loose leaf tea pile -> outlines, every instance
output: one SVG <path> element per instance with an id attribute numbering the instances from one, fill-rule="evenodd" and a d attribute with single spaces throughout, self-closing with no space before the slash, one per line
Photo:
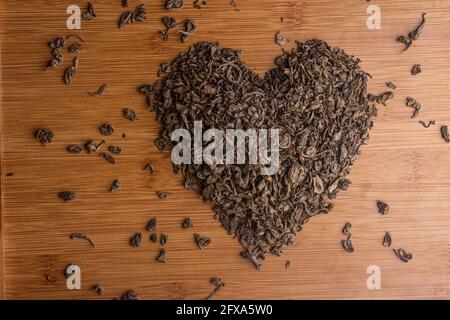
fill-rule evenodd
<path id="1" fill-rule="evenodd" d="M 160 149 L 169 150 L 173 144 L 170 139 L 173 131 L 179 128 L 188 129 L 193 137 L 194 121 L 203 120 L 203 131 L 212 128 L 221 130 L 232 129 L 280 129 L 280 168 L 273 177 L 260 175 L 261 165 L 246 164 L 225 165 L 185 164 L 176 167 L 184 175 L 186 187 L 199 193 L 205 201 L 211 202 L 216 217 L 230 234 L 239 240 L 243 248 L 242 256 L 248 258 L 258 269 L 267 252 L 281 256 L 283 247 L 292 245 L 296 234 L 302 229 L 302 225 L 315 215 L 329 212 L 333 206 L 330 202 L 340 190 L 345 190 L 351 182 L 346 177 L 362 145 L 368 138 L 372 122 L 371 118 L 376 115 L 375 101 L 369 101 L 367 91 L 368 74 L 360 69 L 359 61 L 337 48 L 331 48 L 325 41 L 312 40 L 305 43 L 298 43 L 294 49 L 285 52 L 275 60 L 276 67 L 260 77 L 249 70 L 241 60 L 238 50 L 220 47 L 214 43 L 198 43 L 179 55 L 166 69 L 167 74 L 146 91 L 154 105 L 162 130 L 156 144 Z"/>

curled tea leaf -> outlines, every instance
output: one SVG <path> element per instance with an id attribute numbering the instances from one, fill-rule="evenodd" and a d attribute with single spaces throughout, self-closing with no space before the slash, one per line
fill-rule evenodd
<path id="1" fill-rule="evenodd" d="M 111 193 L 112 192 L 115 192 L 119 190 L 121 186 L 121 184 L 120 180 L 116 179 L 117 180 L 114 180 L 110 188 Z"/>
<path id="2" fill-rule="evenodd" d="M 77 194 L 74 192 L 68 191 L 58 192 L 58 197 L 62 199 L 65 203 L 73 201 L 77 198 Z"/>
<path id="3" fill-rule="evenodd" d="M 54 135 L 53 131 L 47 128 L 41 128 L 35 131 L 35 138 L 39 140 L 41 143 L 45 145 L 51 143 L 54 137 Z"/>
<path id="4" fill-rule="evenodd" d="M 96 91 L 92 92 L 88 92 L 90 96 L 94 96 L 94 97 L 98 96 L 102 96 L 107 90 L 108 86 L 105 84 L 101 85 Z"/>
<path id="5" fill-rule="evenodd" d="M 402 261 L 406 263 L 410 261 L 412 258 L 412 254 L 401 248 L 399 249 L 393 249 L 394 252 L 397 257 Z"/>
<path id="6" fill-rule="evenodd" d="M 352 242 L 349 236 L 348 239 L 344 240 L 341 240 L 342 247 L 346 250 L 345 251 L 352 253 L 350 252 L 354 252 L 354 250 Z"/>
<path id="7" fill-rule="evenodd" d="M 343 234 L 348 236 L 351 235 L 352 228 L 352 224 L 350 223 L 346 223 L 343 228 L 342 231 Z"/>
<path id="8" fill-rule="evenodd" d="M 194 234 L 194 239 L 197 245 L 200 249 L 204 249 L 205 248 L 211 244 L 211 239 L 207 237 L 199 235 L 200 234 Z"/>
<path id="9" fill-rule="evenodd" d="M 420 64 L 416 64 L 412 67 L 411 71 L 411 75 L 415 76 L 416 75 L 420 74 L 422 71 L 421 66 Z"/>
<path id="10" fill-rule="evenodd" d="M 449 143 L 450 141 L 450 137 L 448 129 L 448 126 L 446 125 L 442 125 L 440 129 L 442 138 L 443 138 L 446 143 Z"/>
<path id="11" fill-rule="evenodd" d="M 173 10 L 177 10 L 182 8 L 183 4 L 183 0 L 166 0 L 165 3 L 165 5 L 166 9 L 171 11 Z"/>
<path id="12" fill-rule="evenodd" d="M 183 229 L 188 229 L 193 227 L 193 224 L 191 219 L 187 217 L 188 218 L 183 219 L 182 226 Z"/>
<path id="13" fill-rule="evenodd" d="M 130 245 L 133 247 L 139 247 L 141 243 L 142 239 L 142 234 L 140 233 L 135 233 L 130 239 Z"/>
<path id="14" fill-rule="evenodd" d="M 157 257 L 156 258 L 157 261 L 161 263 L 165 263 L 166 255 L 166 251 L 165 249 L 161 249 Z"/>
<path id="15" fill-rule="evenodd" d="M 391 236 L 389 232 L 386 232 L 384 237 L 383 240 L 383 246 L 388 247 L 390 247 L 392 244 L 392 240 Z"/>
<path id="16" fill-rule="evenodd" d="M 91 245 L 94 249 L 96 245 L 94 241 L 90 239 L 87 235 L 80 233 L 73 233 L 68 237 L 73 240 L 77 239 L 78 240 L 84 240 L 88 241 L 90 245 Z"/>
<path id="17" fill-rule="evenodd" d="M 279 46 L 283 46 L 286 45 L 289 41 L 279 30 L 275 35 L 275 43 L 279 45 Z"/>
<path id="18" fill-rule="evenodd" d="M 378 212 L 382 214 L 382 215 L 386 215 L 389 211 L 390 208 L 388 204 L 380 200 L 377 200 L 376 202 L 378 210 Z"/>
<path id="19" fill-rule="evenodd" d="M 67 151 L 70 153 L 75 154 L 79 154 L 81 151 L 82 150 L 80 146 L 75 144 L 74 144 L 67 146 Z"/>

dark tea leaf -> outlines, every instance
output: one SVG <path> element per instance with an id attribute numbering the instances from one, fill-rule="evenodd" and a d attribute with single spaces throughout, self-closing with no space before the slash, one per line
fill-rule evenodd
<path id="1" fill-rule="evenodd" d="M 104 124 L 98 128 L 101 134 L 105 136 L 109 136 L 113 134 L 114 132 L 114 128 L 109 124 Z"/>
<path id="2" fill-rule="evenodd" d="M 415 76 L 416 75 L 420 74 L 422 71 L 421 66 L 420 64 L 416 64 L 412 67 L 411 71 L 411 75 Z"/>
<path id="3" fill-rule="evenodd" d="M 418 40 L 420 36 L 423 31 L 425 24 L 426 21 L 425 18 L 426 13 L 422 13 L 422 20 L 421 22 L 414 31 L 410 32 L 409 35 L 408 34 L 410 40 L 414 41 Z"/>
<path id="4" fill-rule="evenodd" d="M 133 290 L 130 290 L 126 292 L 121 296 L 120 300 L 139 300 L 138 297 L 137 293 Z"/>
<path id="5" fill-rule="evenodd" d="M 393 249 L 394 252 L 397 257 L 402 261 L 406 263 L 410 261 L 412 258 L 412 254 L 407 252 L 406 250 L 399 248 L 401 249 Z"/>
<path id="6" fill-rule="evenodd" d="M 112 192 L 114 192 L 118 191 L 121 186 L 121 184 L 120 180 L 116 179 L 117 180 L 114 180 L 110 188 L 111 193 Z"/>
<path id="7" fill-rule="evenodd" d="M 378 210 L 378 212 L 382 214 L 382 215 L 386 215 L 389 211 L 390 208 L 388 204 L 382 201 L 378 200 L 376 202 Z"/>
<path id="8" fill-rule="evenodd" d="M 115 158 L 112 156 L 106 153 L 102 152 L 101 154 L 100 152 L 100 156 L 104 158 L 107 161 L 112 164 L 115 164 L 116 162 Z"/>
<path id="9" fill-rule="evenodd" d="M 154 231 L 152 232 L 156 231 L 157 223 L 157 218 L 153 217 L 155 218 L 151 218 L 147 224 L 147 230 L 150 231 Z"/>
<path id="10" fill-rule="evenodd" d="M 164 246 L 167 244 L 168 240 L 168 235 L 164 234 L 161 234 L 160 237 L 160 243 L 163 247 Z"/>
<path id="11" fill-rule="evenodd" d="M 93 248 L 96 246 L 94 241 L 90 239 L 87 235 L 80 233 L 73 233 L 68 237 L 73 240 L 77 239 L 78 240 L 84 240 L 88 241 Z"/>
<path id="12" fill-rule="evenodd" d="M 121 154 L 122 150 L 120 147 L 114 146 L 110 146 L 109 145 L 108 150 L 110 153 L 118 155 Z"/>
<path id="13" fill-rule="evenodd" d="M 135 121 L 137 118 L 136 114 L 134 110 L 130 108 L 125 108 L 121 111 L 123 112 L 123 117 L 131 121 Z"/>
<path id="14" fill-rule="evenodd" d="M 352 228 L 352 224 L 350 223 L 346 223 L 343 228 L 342 231 L 343 234 L 348 236 L 351 235 Z"/>
<path id="15" fill-rule="evenodd" d="M 184 229 L 188 229 L 193 227 L 193 224 L 191 219 L 189 218 L 185 218 L 182 223 L 182 228 Z"/>
<path id="16" fill-rule="evenodd" d="M 423 127 L 428 128 L 432 125 L 435 125 L 435 120 L 431 120 L 427 122 L 420 120 L 419 122 Z"/>
<path id="17" fill-rule="evenodd" d="M 392 82 L 387 82 L 386 85 L 388 87 L 391 89 L 395 90 L 396 88 L 397 90 L 397 86 Z"/>
<path id="18" fill-rule="evenodd" d="M 85 148 L 88 154 L 89 153 L 94 153 L 98 151 L 101 146 L 106 142 L 103 139 L 98 145 L 94 140 L 90 140 L 85 144 Z"/>
<path id="19" fill-rule="evenodd" d="M 70 46 L 69 45 L 68 51 L 71 53 L 79 53 L 83 51 L 82 46 L 81 48 L 81 44 L 77 43 L 75 43 Z"/>
<path id="20" fill-rule="evenodd" d="M 105 84 L 104 84 L 100 86 L 97 90 L 93 92 L 89 92 L 89 96 L 90 95 L 95 97 L 96 96 L 102 96 L 107 90 L 108 86 Z"/>
<path id="21" fill-rule="evenodd" d="M 383 240 L 383 246 L 388 247 L 390 247 L 392 244 L 392 240 L 391 236 L 389 232 L 386 232 L 384 237 Z"/>
<path id="22" fill-rule="evenodd" d="M 352 242 L 350 238 L 350 236 L 345 240 L 341 240 L 341 243 L 343 247 L 345 250 L 346 251 L 352 253 L 350 252 L 354 252 L 354 250 Z"/>
<path id="23" fill-rule="evenodd" d="M 152 233 L 149 238 L 150 241 L 154 243 L 157 243 L 158 241 L 158 237 L 156 233 Z"/>
<path id="24" fill-rule="evenodd" d="M 83 11 L 82 15 L 82 19 L 86 21 L 88 21 L 93 20 L 96 16 L 95 11 L 94 13 L 94 8 L 92 3 L 88 2 L 87 8 Z"/>
<path id="25" fill-rule="evenodd" d="M 222 289 L 225 285 L 220 278 L 216 277 L 212 277 L 210 281 L 215 287 L 207 297 L 205 300 L 209 300 L 218 292 Z"/>
<path id="26" fill-rule="evenodd" d="M 142 239 L 142 234 L 140 233 L 135 233 L 130 239 L 130 245 L 133 247 L 139 247 L 141 243 Z"/>
<path id="27" fill-rule="evenodd" d="M 76 56 L 73 60 L 73 62 L 72 66 L 65 69 L 64 75 L 63 79 L 66 85 L 70 85 L 77 74 L 78 63 L 78 59 Z"/>
<path id="28" fill-rule="evenodd" d="M 145 165 L 144 170 L 146 172 L 150 174 L 151 176 L 154 172 L 154 167 L 152 163 L 149 163 Z"/>
<path id="29" fill-rule="evenodd" d="M 440 132 L 441 130 L 441 135 L 445 142 L 448 143 L 450 142 L 450 138 L 449 134 L 448 127 L 447 125 L 443 125 L 442 127 L 441 125 Z"/>
<path id="30" fill-rule="evenodd" d="M 207 237 L 202 236 L 198 234 L 194 234 L 194 239 L 197 245 L 200 249 L 204 249 L 205 248 L 211 244 L 211 239 Z"/>
<path id="31" fill-rule="evenodd" d="M 167 10 L 177 10 L 182 8 L 183 4 L 183 0 L 166 0 L 165 2 L 165 6 Z"/>
<path id="32" fill-rule="evenodd" d="M 275 35 L 275 43 L 279 45 L 279 46 L 283 46 L 287 44 L 289 41 L 288 39 L 284 37 L 284 36 L 281 32 L 277 32 Z"/>
<path id="33" fill-rule="evenodd" d="M 156 194 L 157 195 L 159 199 L 164 199 L 168 197 L 169 193 L 165 192 L 157 191 Z"/>
<path id="34" fill-rule="evenodd" d="M 184 30 L 180 31 L 181 36 L 181 40 L 183 43 L 187 42 L 188 38 L 192 36 L 195 32 L 197 29 L 197 23 L 196 21 L 191 19 L 188 19 L 184 21 Z"/>
<path id="35" fill-rule="evenodd" d="M 75 144 L 74 144 L 67 146 L 67 151 L 70 153 L 75 154 L 79 154 L 81 151 L 82 150 L 80 146 Z"/>
<path id="36" fill-rule="evenodd" d="M 411 118 L 415 118 L 418 114 L 421 108 L 421 104 L 417 102 L 414 98 L 410 97 L 407 97 L 406 100 L 406 106 L 407 106 L 414 109 L 414 111 L 411 117 Z"/>
<path id="37" fill-rule="evenodd" d="M 104 291 L 105 291 L 103 286 L 100 284 L 95 284 L 92 288 L 96 293 L 96 294 L 101 296 L 104 295 Z"/>
<path id="38" fill-rule="evenodd" d="M 54 137 L 54 135 L 53 131 L 47 128 L 41 128 L 35 131 L 35 138 L 39 140 L 41 143 L 45 145 L 51 143 Z"/>
<path id="39" fill-rule="evenodd" d="M 77 198 L 77 194 L 74 192 L 68 191 L 58 192 L 58 197 L 62 199 L 65 203 L 70 202 L 76 199 Z"/>
<path id="40" fill-rule="evenodd" d="M 161 249 L 157 257 L 156 258 L 157 261 L 161 263 L 165 263 L 166 255 L 166 251 L 165 249 Z"/>

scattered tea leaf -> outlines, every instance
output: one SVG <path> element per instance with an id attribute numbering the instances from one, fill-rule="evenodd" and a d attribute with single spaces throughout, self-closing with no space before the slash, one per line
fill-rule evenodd
<path id="1" fill-rule="evenodd" d="M 74 144 L 67 146 L 67 151 L 70 153 L 75 154 L 79 154 L 81 151 L 82 150 L 80 146 L 75 144 Z"/>
<path id="2" fill-rule="evenodd" d="M 184 229 L 188 229 L 193 227 L 193 225 L 192 220 L 188 217 L 184 219 L 182 223 L 182 228 Z"/>
<path id="3" fill-rule="evenodd" d="M 165 263 L 166 255 L 166 251 L 165 249 L 161 249 L 156 259 L 157 261 L 161 263 Z"/>
<path id="4" fill-rule="evenodd" d="M 167 244 L 168 240 L 168 235 L 162 233 L 160 236 L 160 243 L 163 247 L 164 246 Z"/>
<path id="5" fill-rule="evenodd" d="M 102 152 L 103 153 L 100 153 L 101 158 L 102 157 L 110 163 L 115 165 L 116 161 L 114 157 L 106 153 Z"/>
<path id="6" fill-rule="evenodd" d="M 100 86 L 96 91 L 92 92 L 88 92 L 90 96 L 94 96 L 94 97 L 98 96 L 102 96 L 107 90 L 108 88 L 107 84 L 104 84 Z"/>
<path id="7" fill-rule="evenodd" d="M 151 242 L 156 243 L 158 242 L 158 237 L 156 233 L 152 233 L 149 238 Z"/>
<path id="8" fill-rule="evenodd" d="M 96 294 L 101 296 L 104 295 L 104 287 L 100 284 L 95 284 L 92 288 L 96 293 Z"/>
<path id="9" fill-rule="evenodd" d="M 427 122 L 420 120 L 419 122 L 423 127 L 428 128 L 432 125 L 435 125 L 435 120 L 431 120 Z"/>
<path id="10" fill-rule="evenodd" d="M 78 59 L 76 56 L 73 60 L 73 65 L 65 69 L 64 75 L 63 79 L 66 85 L 70 85 L 77 74 L 78 63 Z"/>
<path id="11" fill-rule="evenodd" d="M 207 237 L 199 235 L 200 234 L 194 234 L 194 239 L 197 245 L 200 249 L 204 249 L 205 248 L 211 244 L 211 239 Z"/>
<path id="12" fill-rule="evenodd" d="M 139 300 L 136 291 L 132 290 L 129 290 L 123 294 L 120 299 L 121 300 Z"/>
<path id="13" fill-rule="evenodd" d="M 51 143 L 54 137 L 54 135 L 53 131 L 47 128 L 41 128 L 35 131 L 35 136 L 41 143 L 45 145 Z"/>
<path id="14" fill-rule="evenodd" d="M 283 46 L 286 45 L 289 41 L 279 30 L 275 35 L 275 43 L 279 45 L 279 46 Z"/>
<path id="15" fill-rule="evenodd" d="M 346 223 L 343 228 L 342 231 L 343 234 L 348 236 L 351 235 L 352 228 L 352 224 L 350 223 Z"/>
<path id="16" fill-rule="evenodd" d="M 449 143 L 450 142 L 450 138 L 449 134 L 448 127 L 447 125 L 442 125 L 440 129 L 442 138 L 443 138 L 446 143 Z"/>
<path id="17" fill-rule="evenodd" d="M 159 199 L 164 199 L 168 197 L 169 193 L 165 192 L 157 191 L 156 194 L 157 195 Z"/>
<path id="18" fill-rule="evenodd" d="M 120 180 L 116 179 L 117 180 L 114 180 L 110 188 L 111 193 L 112 192 L 114 192 L 118 191 L 121 186 L 121 184 Z"/>
<path id="19" fill-rule="evenodd" d="M 62 199 L 65 203 L 70 202 L 76 199 L 77 198 L 77 194 L 74 192 L 68 191 L 58 192 L 58 197 Z"/>
<path id="20" fill-rule="evenodd" d="M 421 66 L 420 64 L 416 64 L 412 67 L 411 71 L 411 75 L 415 76 L 416 75 L 420 74 L 422 71 Z"/>
<path id="21" fill-rule="evenodd" d="M 393 82 L 388 82 L 387 81 L 386 86 L 394 90 L 398 88 L 397 87 Z"/>
<path id="22" fill-rule="evenodd" d="M 141 243 L 142 238 L 142 234 L 140 233 L 135 233 L 130 239 L 130 245 L 133 247 L 139 247 Z"/>
<path id="23" fill-rule="evenodd" d="M 123 117 L 131 121 L 135 121 L 137 118 L 136 114 L 134 110 L 130 108 L 124 108 L 123 111 Z"/>
<path id="24" fill-rule="evenodd" d="M 103 125 L 99 127 L 100 133 L 105 136 L 109 136 L 113 134 L 114 132 L 114 128 L 109 124 L 103 124 Z"/>
<path id="25" fill-rule="evenodd" d="M 122 150 L 120 147 L 114 146 L 110 146 L 109 145 L 108 150 L 110 153 L 118 155 L 121 154 Z"/>
<path id="26" fill-rule="evenodd" d="M 386 232 L 384 237 L 383 240 L 383 246 L 388 247 L 390 247 L 392 244 L 392 240 L 391 236 L 389 232 Z"/>
<path id="27" fill-rule="evenodd" d="M 157 218 L 153 217 L 154 218 L 151 218 L 147 224 L 147 230 L 150 231 L 154 231 L 152 232 L 156 231 L 157 223 Z"/>
<path id="28" fill-rule="evenodd" d="M 378 210 L 378 212 L 382 214 L 382 215 L 386 215 L 389 212 L 390 208 L 388 204 L 380 200 L 377 200 L 376 202 Z"/>
<path id="29" fill-rule="evenodd" d="M 80 233 L 71 233 L 70 235 L 70 239 L 75 240 L 75 239 L 80 240 L 87 240 L 94 249 L 96 245 L 94 241 L 90 239 L 87 235 Z"/>
<path id="30" fill-rule="evenodd" d="M 412 258 L 412 254 L 407 252 L 406 250 L 399 248 L 401 249 L 393 249 L 394 252 L 397 257 L 402 261 L 406 263 L 410 261 Z"/>
<path id="31" fill-rule="evenodd" d="M 181 9 L 183 5 L 183 0 L 166 0 L 165 3 L 165 5 L 166 9 L 171 11 Z"/>
<path id="32" fill-rule="evenodd" d="M 345 240 L 341 240 L 341 243 L 343 247 L 346 250 L 344 251 L 350 252 L 354 252 L 354 250 L 352 242 L 350 238 L 350 236 Z"/>

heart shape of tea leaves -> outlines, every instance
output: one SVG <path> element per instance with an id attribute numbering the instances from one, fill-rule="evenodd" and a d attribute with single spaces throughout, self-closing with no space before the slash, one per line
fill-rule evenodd
<path id="1" fill-rule="evenodd" d="M 241 60 L 238 49 L 222 48 L 216 43 L 197 43 L 181 54 L 166 68 L 167 74 L 152 85 L 148 93 L 162 128 L 156 145 L 167 152 L 175 144 L 170 140 L 174 129 L 185 128 L 194 136 L 194 121 L 203 121 L 203 131 L 212 128 L 221 130 L 232 129 L 279 129 L 280 142 L 279 169 L 275 175 L 265 176 L 260 174 L 261 165 L 246 164 L 221 165 L 193 164 L 174 165 L 174 169 L 182 172 L 187 188 L 194 190 L 212 205 L 215 216 L 230 235 L 237 237 L 243 248 L 242 255 L 250 260 L 259 269 L 266 254 L 281 255 L 283 247 L 292 245 L 303 224 L 315 215 L 329 212 L 333 206 L 330 200 L 335 198 L 339 190 L 346 190 L 351 182 L 346 177 L 360 150 L 361 145 L 368 139 L 372 122 L 371 118 L 376 115 L 376 107 L 367 97 L 368 74 L 359 67 L 360 60 L 346 54 L 343 50 L 330 47 L 325 41 L 311 40 L 304 43 L 298 42 L 295 48 L 275 58 L 276 67 L 260 77 L 247 68 Z"/>

